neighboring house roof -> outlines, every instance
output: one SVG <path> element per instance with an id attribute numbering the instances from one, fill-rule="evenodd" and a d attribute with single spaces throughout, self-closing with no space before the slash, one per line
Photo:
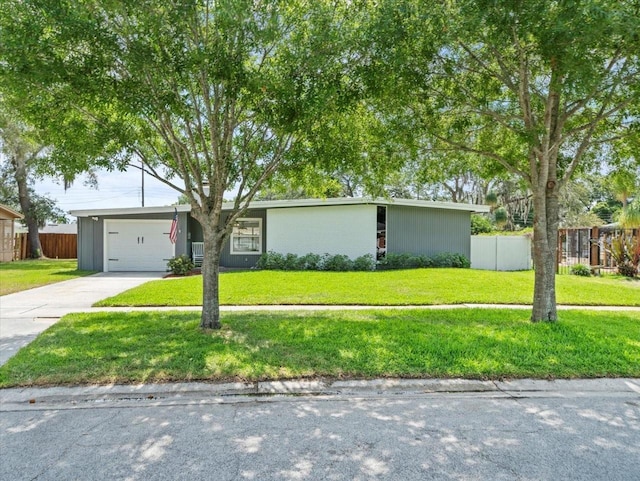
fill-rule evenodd
<path id="1" fill-rule="evenodd" d="M 306 199 L 263 201 L 254 201 L 249 204 L 249 209 L 264 209 L 325 206 L 354 205 L 362 204 L 391 205 L 454 210 L 472 212 L 490 212 L 490 206 L 458 203 L 403 199 L 379 199 L 357 198 L 329 198 L 327 199 Z M 179 212 L 190 212 L 190 205 L 181 204 L 176 206 L 142 207 L 110 209 L 76 210 L 70 212 L 71 215 L 78 217 L 86 217 L 112 215 L 124 215 L 154 213 L 162 213 L 173 212 L 174 208 Z M 235 205 L 231 202 L 223 203 L 223 210 L 232 210 Z"/>
<path id="2" fill-rule="evenodd" d="M 67 224 L 47 225 L 39 230 L 39 233 L 46 234 L 77 234 L 77 224 Z"/>
<path id="3" fill-rule="evenodd" d="M 10 220 L 18 219 L 22 219 L 24 216 L 20 213 L 19 213 L 5 205 L 1 204 L 0 205 L 0 219 L 12 219 Z"/>

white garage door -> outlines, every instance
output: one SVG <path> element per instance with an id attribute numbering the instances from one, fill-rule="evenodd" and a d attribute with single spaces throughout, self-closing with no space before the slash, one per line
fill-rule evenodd
<path id="1" fill-rule="evenodd" d="M 167 271 L 167 261 L 174 256 L 175 246 L 169 241 L 169 232 L 172 220 L 105 220 L 105 271 Z"/>

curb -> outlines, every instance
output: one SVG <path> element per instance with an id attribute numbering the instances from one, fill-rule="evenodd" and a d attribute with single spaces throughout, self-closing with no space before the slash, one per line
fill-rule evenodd
<path id="1" fill-rule="evenodd" d="M 611 395 L 623 394 L 640 397 L 640 378 L 607 378 L 579 380 L 543 380 L 527 379 L 508 381 L 490 381 L 459 379 L 387 379 L 334 381 L 316 380 L 297 380 L 248 383 L 183 383 L 35 388 L 16 388 L 0 390 L 0 412 L 32 408 L 39 409 L 54 407 L 61 409 L 86 406 L 95 407 L 100 404 L 104 407 L 114 403 L 150 401 L 156 404 L 195 404 L 245 401 L 263 397 L 307 396 L 358 397 L 443 394 L 489 395 L 514 398 L 549 396 L 582 396 L 590 394 Z"/>
<path id="2" fill-rule="evenodd" d="M 324 305 L 310 304 L 306 305 L 300 304 L 248 305 L 220 305 L 220 312 L 293 311 L 334 311 L 367 310 L 423 310 L 470 309 L 531 309 L 532 305 L 514 304 L 475 304 L 466 303 L 462 304 L 407 305 Z M 200 311 L 203 306 L 121 306 L 119 307 L 93 307 L 72 312 L 128 312 L 161 311 Z M 640 306 L 557 305 L 558 310 L 614 311 L 621 311 L 636 312 L 640 311 Z"/>

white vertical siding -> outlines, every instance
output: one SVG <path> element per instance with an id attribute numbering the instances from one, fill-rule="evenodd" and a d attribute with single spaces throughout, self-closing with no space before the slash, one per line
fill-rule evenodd
<path id="1" fill-rule="evenodd" d="M 325 254 L 344 254 L 353 259 L 366 254 L 370 254 L 375 257 L 376 247 L 377 210 L 375 205 L 343 205 L 339 206 L 327 206 L 272 209 L 267 209 L 267 250 L 284 254 L 291 253 L 301 256 L 308 253 Z"/>

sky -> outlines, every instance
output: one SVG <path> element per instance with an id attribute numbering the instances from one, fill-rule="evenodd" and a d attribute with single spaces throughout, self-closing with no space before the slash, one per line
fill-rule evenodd
<path id="1" fill-rule="evenodd" d="M 39 194 L 46 195 L 55 200 L 58 207 L 67 213 L 72 210 L 99 209 L 129 207 L 141 207 L 141 172 L 135 168 L 124 172 L 110 172 L 101 170 L 97 172 L 98 185 L 97 189 L 84 186 L 81 177 L 65 192 L 63 185 L 48 179 L 37 182 L 34 187 Z M 147 174 L 144 179 L 145 206 L 162 206 L 174 204 L 179 197 L 179 193 Z M 71 221 L 75 221 L 75 217 L 69 216 Z"/>

